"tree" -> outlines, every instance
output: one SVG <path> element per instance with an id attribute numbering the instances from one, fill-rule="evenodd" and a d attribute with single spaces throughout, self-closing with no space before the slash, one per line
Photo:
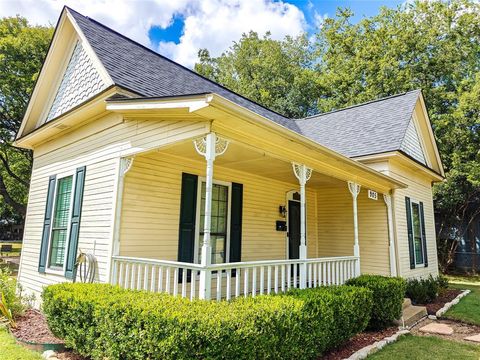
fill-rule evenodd
<path id="1" fill-rule="evenodd" d="M 297 38 L 287 37 L 282 41 L 273 40 L 268 32 L 262 39 L 254 32 L 242 35 L 239 41 L 234 43 L 230 49 L 217 58 L 212 58 L 207 50 L 203 49 L 199 51 L 200 62 L 195 65 L 195 71 L 271 109 L 291 117 L 302 117 L 315 111 L 316 87 L 313 80 L 316 74 L 313 68 L 313 54 L 306 36 L 301 36 Z"/>
<path id="2" fill-rule="evenodd" d="M 430 116 L 446 172 L 446 181 L 435 186 L 434 196 L 438 225 L 437 238 L 441 264 L 444 271 L 452 263 L 458 240 L 464 236 L 467 225 L 473 221 L 480 210 L 480 143 L 479 139 L 480 121 L 480 16 L 480 3 L 466 0 L 448 1 L 436 1 L 430 2 L 420 1 L 396 10 L 383 8 L 378 16 L 365 19 L 354 25 L 350 21 L 352 14 L 349 10 L 339 10 L 335 19 L 327 19 L 317 36 L 318 80 L 322 95 L 318 101 L 319 110 L 326 111 L 372 99 L 418 88 L 422 89 L 428 105 Z"/>
<path id="3" fill-rule="evenodd" d="M 37 77 L 50 42 L 53 31 L 51 27 L 35 26 L 30 26 L 25 18 L 17 17 L 0 18 L 0 156 L 0 196 L 2 200 L 0 204 L 0 220 L 10 222 L 21 222 L 25 216 L 29 182 L 33 159 L 30 151 L 13 147 L 12 143 L 19 128 Z"/>

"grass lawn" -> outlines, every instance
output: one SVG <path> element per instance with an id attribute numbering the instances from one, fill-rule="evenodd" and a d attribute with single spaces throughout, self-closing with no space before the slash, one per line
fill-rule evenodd
<path id="1" fill-rule="evenodd" d="M 460 359 L 465 360 L 471 359 L 476 360 L 480 359 L 480 346 L 461 343 L 434 337 L 418 336 L 406 335 L 401 338 L 395 343 L 387 346 L 378 352 L 368 357 L 369 360 L 394 360 L 421 360 L 425 359 L 446 360 Z"/>
<path id="2" fill-rule="evenodd" d="M 0 242 L 0 248 L 2 244 L 3 245 L 12 245 L 12 252 L 10 253 L 3 253 L 3 256 L 19 256 L 20 253 L 22 248 L 22 243 L 17 242 L 13 242 L 4 241 Z"/>
<path id="3" fill-rule="evenodd" d="M 451 308 L 443 317 L 480 326 L 480 275 L 467 277 L 465 276 L 449 276 L 450 287 L 463 290 L 467 289 L 471 290 L 471 293 L 465 297 L 456 305 Z"/>
<path id="4" fill-rule="evenodd" d="M 41 360 L 42 358 L 40 354 L 36 352 L 28 350 L 22 346 L 17 344 L 12 336 L 4 329 L 0 329 L 0 358 L 3 360 Z"/>

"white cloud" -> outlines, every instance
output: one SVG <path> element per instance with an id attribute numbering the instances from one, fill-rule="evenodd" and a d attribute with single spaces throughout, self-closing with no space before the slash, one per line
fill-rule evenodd
<path id="1" fill-rule="evenodd" d="M 265 0 L 147 0 L 118 0 L 114 1 L 100 0 L 67 0 L 63 1 L 47 0 L 0 0 L 0 17 L 19 14 L 27 18 L 32 24 L 55 24 L 64 4 L 84 14 L 145 45 L 154 48 L 148 36 L 149 29 L 153 26 L 168 27 L 175 15 L 181 15 L 184 19 L 184 30 L 179 43 L 161 42 L 156 49 L 174 60 L 191 67 L 196 61 L 198 48 L 208 48 L 212 55 L 218 55 L 227 48 L 245 32 L 253 30 L 262 34 L 270 30 L 273 38 L 279 39 L 287 35 L 298 35 L 307 28 L 303 12 L 295 6 L 281 1 Z"/>
<path id="2" fill-rule="evenodd" d="M 152 25 L 156 25 L 164 28 L 169 25 L 170 21 L 175 13 L 183 10 L 186 6 L 187 0 L 181 0 L 170 1 L 160 0 L 144 0 L 140 1 L 126 0 L 117 1 L 95 0 L 67 0 L 63 1 L 45 0 L 0 0 L 0 16 L 10 16 L 18 14 L 25 17 L 33 24 L 55 24 L 64 5 L 67 5 L 75 10 L 100 22 L 145 45 L 151 45 L 148 36 L 148 31 Z"/>
<path id="3" fill-rule="evenodd" d="M 159 50 L 179 62 L 188 66 L 192 66 L 197 57 L 198 48 L 207 48 L 213 56 L 219 55 L 229 47 L 234 40 L 238 40 L 242 34 L 251 30 L 255 31 L 262 35 L 269 30 L 274 39 L 280 39 L 287 35 L 297 35 L 305 31 L 306 25 L 303 12 L 293 5 L 282 2 L 273 2 L 262 0 L 251 0 L 247 1 L 235 0 L 205 0 L 192 11 L 184 17 L 184 32 L 180 39 L 179 44 L 160 42 Z"/>

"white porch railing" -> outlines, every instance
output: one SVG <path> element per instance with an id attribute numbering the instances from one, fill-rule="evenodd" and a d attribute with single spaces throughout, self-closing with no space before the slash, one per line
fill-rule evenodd
<path id="1" fill-rule="evenodd" d="M 120 256 L 113 256 L 113 269 L 111 283 L 129 289 L 146 290 L 154 292 L 164 292 L 192 299 L 200 297 L 198 292 L 199 286 L 198 282 L 201 271 L 206 271 L 211 274 L 211 297 L 218 300 L 223 298 L 229 300 L 234 297 L 247 296 L 284 292 L 292 288 L 299 288 L 334 285 L 342 285 L 347 280 L 356 276 L 358 257 L 351 256 L 341 257 L 329 257 L 300 260 L 272 260 L 216 264 L 205 267 L 199 264 L 195 264 L 171 261 Z M 305 284 L 300 283 L 300 269 L 303 265 L 306 270 Z"/>

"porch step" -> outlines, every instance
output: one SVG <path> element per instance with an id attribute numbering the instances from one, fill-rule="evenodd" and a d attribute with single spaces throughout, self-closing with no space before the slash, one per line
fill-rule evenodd
<path id="1" fill-rule="evenodd" d="M 411 299 L 407 298 L 404 298 L 403 304 L 402 305 L 402 309 L 404 309 L 408 307 L 412 306 L 412 304 Z"/>
<path id="2" fill-rule="evenodd" d="M 427 312 L 426 307 L 420 306 L 415 306 L 411 304 L 411 300 L 405 297 L 403 304 L 402 317 L 396 321 L 397 326 L 410 327 L 420 320 L 428 315 Z"/>

